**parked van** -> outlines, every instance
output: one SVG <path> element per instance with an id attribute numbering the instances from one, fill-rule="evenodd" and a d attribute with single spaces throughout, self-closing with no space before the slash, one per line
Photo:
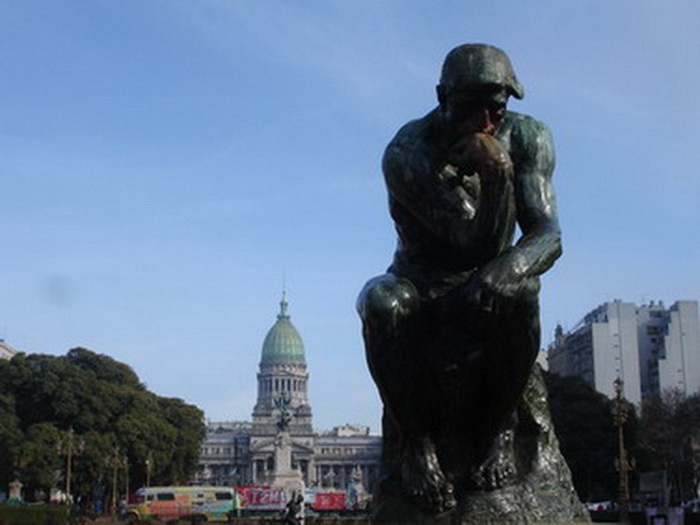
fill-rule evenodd
<path id="1" fill-rule="evenodd" d="M 198 521 L 226 520 L 229 512 L 238 508 L 238 498 L 234 489 L 225 487 L 180 486 L 143 487 L 136 491 L 137 502 L 128 506 L 127 514 L 129 518 L 142 519 L 151 519 L 165 521 L 183 518 Z"/>

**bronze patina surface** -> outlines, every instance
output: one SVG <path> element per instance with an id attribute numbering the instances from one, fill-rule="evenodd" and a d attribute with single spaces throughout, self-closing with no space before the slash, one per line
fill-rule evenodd
<path id="1" fill-rule="evenodd" d="M 510 97 L 521 98 L 525 95 L 506 54 L 491 45 L 469 44 L 457 47 L 446 56 L 437 90 L 438 106 L 428 114 L 403 126 L 386 148 L 382 166 L 399 243 L 388 272 L 367 282 L 356 303 L 362 320 L 367 362 L 384 404 L 381 482 L 374 499 L 374 522 L 407 523 L 570 522 L 587 518 L 573 490 L 569 470 L 560 454 L 548 410 L 543 382 L 535 361 L 540 345 L 539 306 L 539 276 L 550 268 L 563 251 L 552 182 L 554 147 L 549 129 L 535 118 L 506 110 Z M 517 225 L 521 236 L 513 243 Z"/>

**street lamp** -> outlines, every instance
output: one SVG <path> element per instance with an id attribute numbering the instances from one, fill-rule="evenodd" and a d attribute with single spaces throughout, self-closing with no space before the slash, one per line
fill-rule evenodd
<path id="1" fill-rule="evenodd" d="M 71 488 L 72 464 L 73 456 L 81 454 L 84 448 L 84 442 L 82 438 L 76 437 L 73 428 L 70 426 L 64 438 L 58 440 L 56 444 L 57 454 L 66 456 L 66 465 L 65 488 L 66 497 L 69 503 L 72 503 Z"/>
<path id="2" fill-rule="evenodd" d="M 149 455 L 145 460 L 146 474 L 146 487 L 150 487 L 150 482 L 151 470 L 153 466 L 153 461 L 150 454 Z"/>
<path id="3" fill-rule="evenodd" d="M 635 460 L 628 457 L 624 442 L 624 426 L 628 418 L 628 406 L 626 401 L 623 396 L 623 390 L 624 382 L 619 376 L 613 383 L 616 395 L 613 401 L 612 413 L 615 424 L 618 428 L 618 457 L 616 463 L 619 478 L 618 489 L 618 504 L 620 508 L 620 522 L 627 522 L 629 511 L 630 500 L 629 489 L 629 472 L 633 470 L 635 466 Z"/>
<path id="4" fill-rule="evenodd" d="M 117 508 L 118 486 L 117 488 L 118 476 L 118 471 L 121 466 L 123 466 L 123 459 L 119 451 L 119 447 L 115 446 L 110 456 L 108 457 L 106 462 L 108 467 L 112 468 L 112 489 L 110 509 L 111 514 L 116 514 Z"/>
<path id="5" fill-rule="evenodd" d="M 130 488 L 129 483 L 129 466 L 128 455 L 124 454 L 123 458 L 123 462 L 125 471 L 125 500 L 128 505 L 129 502 L 129 492 Z"/>

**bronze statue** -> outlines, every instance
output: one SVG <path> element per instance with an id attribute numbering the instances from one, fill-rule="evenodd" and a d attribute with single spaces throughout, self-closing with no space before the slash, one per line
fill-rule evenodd
<path id="1" fill-rule="evenodd" d="M 496 47 L 472 43 L 454 48 L 446 57 L 437 89 L 438 108 L 402 127 L 386 148 L 382 165 L 399 244 L 388 272 L 367 282 L 358 299 L 368 364 L 384 405 L 381 486 L 376 497 L 379 503 L 392 499 L 409 502 L 427 516 L 447 513 L 460 506 L 462 514 L 470 493 L 492 491 L 517 482 L 533 468 L 517 465 L 525 455 L 523 432 L 527 410 L 518 410 L 540 346 L 539 309 L 539 276 L 549 269 L 562 252 L 552 179 L 554 150 L 549 128 L 532 117 L 506 110 L 510 96 L 520 100 L 525 94 L 505 53 Z M 529 443 L 528 462 L 538 462 Z M 521 237 L 513 244 L 516 225 Z M 537 428 L 538 415 L 528 419 Z M 539 427 L 532 435 L 545 432 Z"/>
<path id="2" fill-rule="evenodd" d="M 282 395 L 274 400 L 274 403 L 279 412 L 278 420 L 276 425 L 279 432 L 286 432 L 289 430 L 289 426 L 293 418 L 293 416 L 289 410 L 289 407 L 291 403 L 291 395 L 287 392 L 282 392 Z"/>

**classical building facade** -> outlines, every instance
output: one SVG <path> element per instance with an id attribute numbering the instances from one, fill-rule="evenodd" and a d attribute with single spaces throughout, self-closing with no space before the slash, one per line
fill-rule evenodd
<path id="1" fill-rule="evenodd" d="M 613 383 L 618 377 L 624 381 L 624 397 L 635 403 L 670 388 L 678 389 L 688 396 L 700 391 L 700 333 L 697 301 L 677 301 L 668 309 L 661 301 L 639 306 L 619 301 L 607 302 L 585 315 L 575 328 L 566 333 L 558 325 L 554 341 L 548 348 L 548 363 L 550 372 L 565 376 L 575 375 L 581 377 L 597 390 L 612 398 L 615 394 Z"/>
<path id="2" fill-rule="evenodd" d="M 289 318 L 287 298 L 283 295 L 277 320 L 268 332 L 264 340 L 257 378 L 257 398 L 250 422 L 214 422 L 208 424 L 207 435 L 202 447 L 199 471 L 195 482 L 215 485 L 268 484 L 274 471 L 275 442 L 282 426 L 291 438 L 293 468 L 299 469 L 306 485 L 346 489 L 352 479 L 360 478 L 364 487 L 370 488 L 376 480 L 381 449 L 381 437 L 370 434 L 368 427 L 357 425 L 342 425 L 328 431 L 313 430 L 312 411 L 308 396 L 309 373 L 307 367 L 303 340 Z"/>

